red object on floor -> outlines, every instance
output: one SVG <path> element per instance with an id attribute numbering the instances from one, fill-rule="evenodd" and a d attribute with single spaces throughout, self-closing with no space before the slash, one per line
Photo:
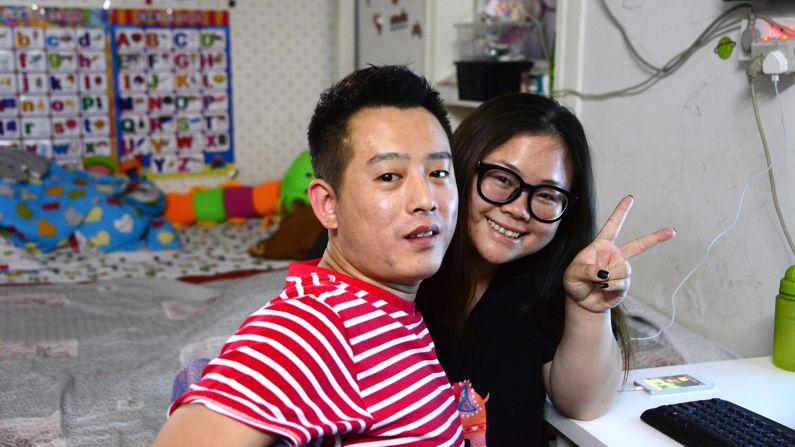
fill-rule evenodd
<path id="1" fill-rule="evenodd" d="M 269 272 L 274 269 L 269 268 L 264 269 L 255 269 L 241 270 L 217 274 L 215 275 L 190 275 L 177 278 L 178 280 L 194 284 L 198 284 L 221 280 L 242 278 L 256 274 Z"/>

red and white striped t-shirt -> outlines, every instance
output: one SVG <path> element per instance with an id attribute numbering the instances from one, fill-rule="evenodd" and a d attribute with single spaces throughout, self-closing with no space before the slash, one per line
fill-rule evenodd
<path id="1" fill-rule="evenodd" d="M 333 271 L 316 267 L 317 261 L 291 264 L 283 293 L 246 319 L 222 349 L 221 354 L 205 368 L 201 381 L 173 403 L 170 412 L 182 404 L 200 403 L 212 410 L 285 440 L 291 445 L 344 446 L 463 446 L 462 430 L 452 389 L 437 359 L 433 343 L 421 316 L 412 303 L 376 287 Z"/>

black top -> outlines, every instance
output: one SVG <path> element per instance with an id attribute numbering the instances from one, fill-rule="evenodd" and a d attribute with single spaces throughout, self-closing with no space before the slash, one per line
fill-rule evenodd
<path id="1" fill-rule="evenodd" d="M 467 319 L 473 338 L 460 348 L 456 348 L 443 328 L 431 320 L 425 320 L 436 347 L 437 355 L 452 384 L 469 379 L 474 390 L 486 400 L 486 438 L 488 447 L 548 445 L 543 418 L 544 403 L 546 394 L 542 377 L 542 365 L 553 358 L 560 336 L 552 334 L 544 334 L 538 323 L 538 316 L 534 311 L 519 317 L 516 307 L 522 302 L 533 298 L 526 280 L 506 272 L 507 268 L 501 268 Z M 468 403 L 459 400 L 459 407 Z"/>

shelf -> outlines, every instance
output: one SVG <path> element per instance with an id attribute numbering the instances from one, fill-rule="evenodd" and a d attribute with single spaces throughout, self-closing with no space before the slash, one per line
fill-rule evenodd
<path id="1" fill-rule="evenodd" d="M 464 100 L 459 98 L 458 89 L 455 76 L 451 76 L 443 80 L 438 81 L 434 86 L 437 90 L 444 101 L 446 106 L 465 108 L 476 108 L 483 102 L 475 100 Z M 533 60 L 534 65 L 528 72 L 530 76 L 536 79 L 537 84 L 529 86 L 531 93 L 548 95 L 548 84 L 549 62 L 545 60 Z"/>
<path id="2" fill-rule="evenodd" d="M 458 89 L 456 85 L 437 85 L 436 88 L 439 92 L 446 106 L 450 106 L 468 108 L 477 108 L 481 103 L 481 101 L 467 100 L 461 100 L 458 96 Z"/>

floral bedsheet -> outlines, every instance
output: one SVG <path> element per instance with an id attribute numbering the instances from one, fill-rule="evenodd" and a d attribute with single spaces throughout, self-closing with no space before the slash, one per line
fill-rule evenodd
<path id="1" fill-rule="evenodd" d="M 178 230 L 183 246 L 181 250 L 151 251 L 146 249 L 124 252 L 75 251 L 68 246 L 48 253 L 32 254 L 12 245 L 7 241 L 0 240 L 0 284 L 75 283 L 91 282 L 100 280 L 123 278 L 165 278 L 210 277 L 245 271 L 266 271 L 286 268 L 289 262 L 285 260 L 271 260 L 251 257 L 247 251 L 248 247 L 257 241 L 268 236 L 276 227 L 263 227 L 260 219 L 251 219 L 242 224 L 221 224 L 210 228 L 195 226 L 185 227 Z"/>

